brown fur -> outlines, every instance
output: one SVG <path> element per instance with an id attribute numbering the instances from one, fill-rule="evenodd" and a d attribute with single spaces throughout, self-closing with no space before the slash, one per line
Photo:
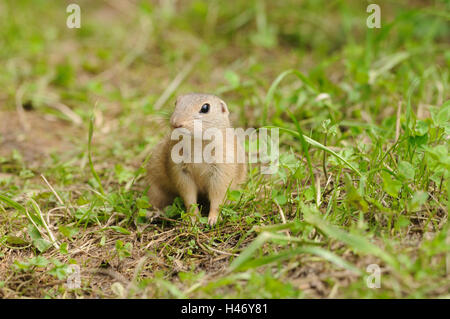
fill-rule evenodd
<path id="1" fill-rule="evenodd" d="M 168 135 L 155 147 L 148 166 L 149 196 L 150 203 L 156 208 L 161 209 L 171 204 L 176 196 L 181 196 L 187 209 L 193 207 L 197 216 L 199 212 L 196 205 L 200 195 L 206 195 L 209 200 L 210 206 L 208 221 L 209 225 L 215 225 L 219 214 L 219 206 L 223 201 L 228 188 L 234 189 L 241 183 L 245 181 L 246 175 L 246 163 L 174 163 L 171 157 L 172 147 L 179 141 L 172 141 Z M 183 127 L 193 132 L 193 119 L 201 120 L 203 130 L 214 127 L 223 131 L 230 126 L 228 109 L 225 103 L 215 95 L 201 94 L 189 94 L 178 97 L 175 110 L 171 118 L 171 127 Z M 210 112 L 200 115 L 199 110 L 204 103 L 210 103 Z M 236 155 L 237 148 L 241 147 L 237 140 L 231 141 L 223 140 L 228 143 L 233 147 Z"/>

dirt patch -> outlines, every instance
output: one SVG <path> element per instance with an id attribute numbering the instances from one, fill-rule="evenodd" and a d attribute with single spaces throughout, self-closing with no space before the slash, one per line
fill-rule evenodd
<path id="1" fill-rule="evenodd" d="M 6 157 L 11 155 L 13 150 L 17 150 L 23 157 L 24 161 L 32 166 L 40 165 L 46 158 L 49 154 L 56 151 L 61 154 L 71 149 L 73 145 L 73 137 L 79 135 L 81 129 L 76 127 L 70 123 L 50 115 L 43 115 L 36 112 L 25 112 L 22 120 L 17 112 L 11 111 L 0 111 L 0 156 Z"/>

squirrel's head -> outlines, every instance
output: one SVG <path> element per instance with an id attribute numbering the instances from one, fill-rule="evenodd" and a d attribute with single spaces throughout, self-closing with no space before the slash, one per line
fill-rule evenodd
<path id="1" fill-rule="evenodd" d="M 190 93 L 178 97 L 175 105 L 175 109 L 170 119 L 170 123 L 173 129 L 184 128 L 193 133 L 194 127 L 194 121 L 201 121 L 202 126 L 202 130 L 210 128 L 216 128 L 220 129 L 230 127 L 229 116 L 228 118 L 229 112 L 226 103 L 216 96 L 209 94 Z"/>

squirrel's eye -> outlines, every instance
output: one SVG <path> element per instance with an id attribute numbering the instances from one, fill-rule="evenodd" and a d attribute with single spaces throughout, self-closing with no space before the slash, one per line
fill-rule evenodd
<path id="1" fill-rule="evenodd" d="M 200 113 L 208 113 L 210 108 L 210 104 L 206 103 L 204 104 L 203 104 L 201 108 Z"/>

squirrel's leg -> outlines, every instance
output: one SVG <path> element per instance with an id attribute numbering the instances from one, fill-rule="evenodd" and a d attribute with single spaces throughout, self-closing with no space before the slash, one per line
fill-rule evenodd
<path id="1" fill-rule="evenodd" d="M 174 198 L 174 197 L 162 191 L 156 184 L 150 186 L 148 193 L 149 201 L 151 205 L 159 210 L 161 210 L 167 206 L 170 205 Z"/>
<path id="2" fill-rule="evenodd" d="M 228 183 L 221 181 L 220 182 L 216 180 L 216 182 L 212 183 L 209 188 L 208 195 L 210 203 L 210 209 L 208 217 L 208 223 L 211 227 L 216 224 L 219 214 L 219 206 L 223 201 L 228 187 Z"/>
<path id="3" fill-rule="evenodd" d="M 177 188 L 182 198 L 188 213 L 192 209 L 194 209 L 194 215 L 191 219 L 194 223 L 200 215 L 197 205 L 197 197 L 198 193 L 196 184 L 188 175 L 183 173 L 181 177 L 177 180 Z"/>

